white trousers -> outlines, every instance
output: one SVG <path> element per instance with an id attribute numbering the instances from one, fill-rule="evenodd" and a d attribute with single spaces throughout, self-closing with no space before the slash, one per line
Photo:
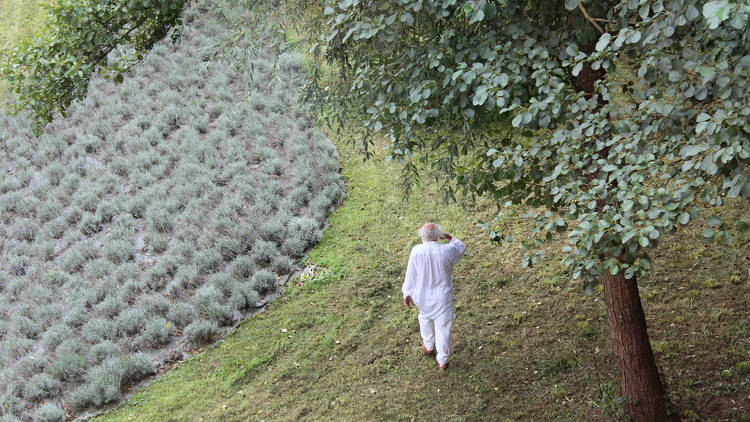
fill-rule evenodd
<path id="1" fill-rule="evenodd" d="M 448 358 L 450 353 L 450 337 L 453 321 L 452 315 L 445 318 L 438 317 L 434 320 L 426 318 L 420 313 L 418 317 L 421 335 L 424 346 L 431 350 L 436 350 L 437 354 L 436 358 L 438 363 L 443 366 L 448 362 Z"/>

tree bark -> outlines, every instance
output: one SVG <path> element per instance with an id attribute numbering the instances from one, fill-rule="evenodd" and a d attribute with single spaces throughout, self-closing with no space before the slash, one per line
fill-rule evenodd
<path id="1" fill-rule="evenodd" d="M 618 360 L 620 391 L 625 401 L 624 406 L 627 413 L 634 422 L 668 421 L 665 392 L 659 375 L 650 343 L 644 314 L 635 277 L 627 280 L 622 273 L 613 276 L 607 271 L 603 278 L 605 300 L 611 337 Z M 679 415 L 675 418 L 670 420 L 679 420 Z"/>

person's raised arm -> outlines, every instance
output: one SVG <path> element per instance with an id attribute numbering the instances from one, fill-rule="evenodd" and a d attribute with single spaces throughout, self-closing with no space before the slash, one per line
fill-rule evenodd
<path id="1" fill-rule="evenodd" d="M 460 240 L 451 236 L 450 234 L 446 233 L 443 235 L 443 239 L 449 240 L 448 247 L 448 255 L 452 265 L 455 265 L 464 253 L 465 251 L 465 247 L 464 243 Z"/>

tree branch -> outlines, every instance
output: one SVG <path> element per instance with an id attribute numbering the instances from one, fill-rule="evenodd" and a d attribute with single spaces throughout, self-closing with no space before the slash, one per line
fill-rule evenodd
<path id="1" fill-rule="evenodd" d="M 604 33 L 603 29 L 601 28 L 599 24 L 597 24 L 596 20 L 590 16 L 585 8 L 581 2 L 578 2 L 578 6 L 582 12 L 585 18 L 602 34 Z"/>

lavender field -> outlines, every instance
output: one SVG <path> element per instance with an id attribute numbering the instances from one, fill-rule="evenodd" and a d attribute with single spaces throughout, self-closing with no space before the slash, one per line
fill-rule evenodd
<path id="1" fill-rule="evenodd" d="M 212 342 L 247 315 L 265 297 L 274 292 L 283 276 L 290 273 L 306 250 L 319 239 L 325 218 L 344 193 L 335 147 L 324 134 L 314 128 L 309 112 L 297 100 L 304 59 L 294 53 L 273 57 L 260 53 L 245 60 L 218 50 L 226 34 L 225 26 L 199 1 L 185 11 L 185 26 L 179 43 L 161 42 L 120 86 L 103 77 L 95 77 L 84 100 L 72 105 L 67 116 L 56 118 L 38 138 L 33 135 L 28 118 L 0 115 L 0 420 L 63 420 L 90 408 L 118 400 L 124 389 L 155 373 L 162 364 L 184 358 L 183 352 Z M 271 75 L 274 64 L 282 71 Z"/>

